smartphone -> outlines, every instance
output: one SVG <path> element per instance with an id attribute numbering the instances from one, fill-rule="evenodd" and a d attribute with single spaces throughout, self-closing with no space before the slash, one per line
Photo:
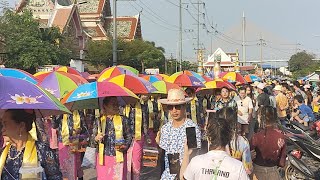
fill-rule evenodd
<path id="1" fill-rule="evenodd" d="M 173 154 L 168 154 L 169 167 L 170 173 L 171 174 L 179 174 L 181 166 L 180 167 L 179 153 L 175 153 Z"/>
<path id="2" fill-rule="evenodd" d="M 186 128 L 187 142 L 188 148 L 192 149 L 193 148 L 197 148 L 196 132 L 196 131 L 195 127 L 188 127 Z"/>

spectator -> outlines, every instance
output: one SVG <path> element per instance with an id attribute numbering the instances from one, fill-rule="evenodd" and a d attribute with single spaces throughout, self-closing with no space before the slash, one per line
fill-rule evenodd
<path id="1" fill-rule="evenodd" d="M 266 180 L 266 179 L 279 180 L 281 179 L 278 169 L 278 166 L 283 167 L 285 166 L 286 156 L 286 149 L 285 138 L 283 134 L 277 128 L 277 118 L 275 109 L 271 106 L 265 106 L 260 108 L 259 113 L 259 117 L 261 120 L 261 128 L 259 132 L 253 135 L 250 143 L 251 149 L 256 151 L 256 157 L 253 161 L 254 165 L 253 175 L 253 179 Z"/>
<path id="2" fill-rule="evenodd" d="M 300 123 L 305 125 L 306 127 L 308 124 L 308 122 L 313 121 L 314 121 L 315 118 L 313 112 L 311 108 L 304 103 L 304 100 L 302 96 L 300 95 L 296 95 L 294 98 L 295 109 L 293 113 L 292 111 L 292 118 Z"/>

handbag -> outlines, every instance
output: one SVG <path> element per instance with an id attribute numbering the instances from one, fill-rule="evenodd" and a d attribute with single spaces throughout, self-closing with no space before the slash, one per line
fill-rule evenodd
<path id="1" fill-rule="evenodd" d="M 157 148 L 156 147 L 144 146 L 143 149 L 143 166 L 146 167 L 156 167 L 158 163 L 159 156 L 159 152 Z"/>
<path id="2" fill-rule="evenodd" d="M 84 156 L 83 161 L 81 167 L 86 168 L 84 169 L 95 168 L 96 164 L 96 148 L 88 147 L 87 146 Z"/>

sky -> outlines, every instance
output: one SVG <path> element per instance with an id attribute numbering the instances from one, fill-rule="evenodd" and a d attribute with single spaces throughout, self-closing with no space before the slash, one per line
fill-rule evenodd
<path id="1" fill-rule="evenodd" d="M 300 50 L 306 50 L 320 56 L 320 31 L 319 14 L 320 0 L 212 0 L 198 1 L 205 4 L 205 9 L 201 3 L 200 9 L 200 42 L 202 48 L 205 48 L 205 57 L 213 51 L 220 47 L 227 52 L 234 52 L 238 49 L 242 58 L 241 45 L 242 33 L 241 29 L 242 15 L 244 11 L 246 18 L 247 60 L 254 60 L 260 59 L 260 48 L 257 44 L 259 39 L 264 39 L 263 54 L 263 59 L 289 59 L 291 55 Z M 167 57 L 173 56 L 175 58 L 177 55 L 179 33 L 178 29 L 179 21 L 179 0 L 138 0 L 132 1 L 122 0 L 118 0 L 118 16 L 130 16 L 138 14 L 141 10 L 142 37 L 146 40 L 155 42 L 157 46 L 161 46 L 165 48 Z M 196 57 L 195 51 L 197 40 L 197 0 L 182 0 L 183 6 L 183 59 L 193 61 L 195 61 Z M 212 24 L 219 33 L 207 33 L 207 31 L 213 32 Z M 9 0 L 12 6 L 15 0 Z"/>

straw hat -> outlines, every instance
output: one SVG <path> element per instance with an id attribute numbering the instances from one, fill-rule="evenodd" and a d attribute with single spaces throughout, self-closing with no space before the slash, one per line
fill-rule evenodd
<path id="1" fill-rule="evenodd" d="M 185 96 L 185 92 L 181 89 L 170 89 L 168 92 L 168 94 L 167 99 L 160 99 L 159 102 L 166 105 L 176 105 L 185 104 L 191 101 L 194 98 L 186 98 Z"/>
<path id="2" fill-rule="evenodd" d="M 257 85 L 257 89 L 258 88 L 263 90 L 265 88 L 265 84 L 264 83 L 260 83 Z"/>
<path id="3" fill-rule="evenodd" d="M 254 87 L 255 87 L 261 82 L 256 81 L 255 82 L 250 85 Z"/>
<path id="4" fill-rule="evenodd" d="M 272 90 L 278 91 L 282 91 L 282 86 L 280 85 L 276 85 L 274 89 Z"/>

